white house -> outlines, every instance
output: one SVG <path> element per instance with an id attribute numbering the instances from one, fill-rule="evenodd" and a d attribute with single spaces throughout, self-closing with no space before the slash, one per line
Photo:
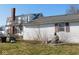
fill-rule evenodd
<path id="1" fill-rule="evenodd" d="M 6 22 L 6 28 L 5 29 L 6 29 L 6 33 L 11 33 L 12 31 L 15 32 L 15 34 L 21 37 L 23 36 L 23 24 L 29 23 L 28 22 L 33 21 L 36 19 L 40 17 L 43 17 L 43 14 L 42 13 L 33 13 L 33 14 L 22 14 L 22 15 L 19 15 L 14 17 L 12 16 L 12 17 L 8 17 Z M 15 15 L 15 13 L 14 12 L 16 11 L 14 10 L 15 8 L 13 8 L 13 13 L 12 14 Z M 14 31 L 12 30 L 13 27 L 12 27 L 14 22 L 14 27 L 15 27 Z M 13 18 L 16 19 L 13 21 Z M 13 18 L 12 18 L 13 17 Z"/>
<path id="2" fill-rule="evenodd" d="M 41 17 L 33 21 L 23 25 L 26 25 L 24 26 L 23 27 L 23 39 L 26 40 L 32 40 L 40 38 L 38 39 L 40 40 L 52 40 L 50 39 L 54 40 L 53 37 L 54 37 L 54 33 L 57 32 L 57 34 L 58 34 L 61 41 L 68 43 L 79 43 L 79 14 L 74 14 L 76 15 L 61 15 L 55 16 Z"/>

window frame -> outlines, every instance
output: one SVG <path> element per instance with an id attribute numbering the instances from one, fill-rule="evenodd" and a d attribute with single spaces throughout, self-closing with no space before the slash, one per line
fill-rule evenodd
<path id="1" fill-rule="evenodd" d="M 59 23 L 58 22 L 59 30 L 60 31 L 65 31 L 65 23 L 63 22 Z"/>
<path id="2" fill-rule="evenodd" d="M 69 22 L 62 22 L 58 23 L 55 23 L 55 32 L 65 31 L 66 32 L 70 32 L 70 27 Z"/>

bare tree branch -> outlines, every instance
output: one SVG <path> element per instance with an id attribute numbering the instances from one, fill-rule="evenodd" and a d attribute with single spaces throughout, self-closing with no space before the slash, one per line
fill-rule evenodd
<path id="1" fill-rule="evenodd" d="M 78 5 L 72 4 L 73 5 L 69 5 L 69 9 L 67 9 L 66 14 L 79 14 L 79 10 Z"/>

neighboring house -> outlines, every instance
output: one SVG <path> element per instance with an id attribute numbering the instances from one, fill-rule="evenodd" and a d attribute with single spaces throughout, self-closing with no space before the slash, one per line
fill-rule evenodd
<path id="1" fill-rule="evenodd" d="M 59 36 L 61 41 L 68 43 L 79 43 L 79 14 L 74 14 L 76 15 L 61 15 L 55 16 L 41 17 L 33 21 L 26 24 L 24 24 L 23 29 L 23 39 L 26 40 L 34 40 L 39 38 L 39 40 L 52 40 L 53 39 L 54 40 L 53 36 L 54 38 L 54 34 L 56 31 Z"/>
<path id="2" fill-rule="evenodd" d="M 33 14 L 26 14 L 15 16 L 14 27 L 15 25 L 15 31 L 16 35 L 23 36 L 23 24 L 25 24 L 34 20 L 40 17 L 43 17 L 43 14 L 41 13 L 35 13 Z M 8 18 L 6 24 L 7 25 L 6 30 L 9 34 L 10 32 L 11 28 L 10 24 L 11 26 L 13 22 L 11 19 L 13 18 L 9 17 Z"/>

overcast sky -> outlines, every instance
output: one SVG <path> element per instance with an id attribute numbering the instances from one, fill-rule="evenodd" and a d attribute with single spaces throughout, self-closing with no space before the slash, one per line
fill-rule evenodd
<path id="1" fill-rule="evenodd" d="M 65 14 L 65 12 L 67 9 L 69 5 L 64 5 L 66 4 L 62 5 L 64 4 L 59 5 L 57 4 L 52 5 L 54 4 L 47 5 L 49 4 L 44 5 L 46 4 L 34 4 L 36 5 L 28 4 L 30 5 L 26 4 L 17 4 L 14 5 L 12 4 L 13 5 L 9 4 L 6 5 L 5 3 L 4 5 L 0 5 L 0 26 L 7 24 L 6 23 L 7 17 L 11 16 L 11 8 L 16 8 L 16 15 L 26 14 L 37 13 L 43 13 L 44 16 L 49 16 L 58 15 Z"/>

